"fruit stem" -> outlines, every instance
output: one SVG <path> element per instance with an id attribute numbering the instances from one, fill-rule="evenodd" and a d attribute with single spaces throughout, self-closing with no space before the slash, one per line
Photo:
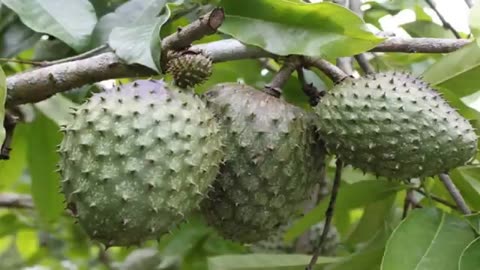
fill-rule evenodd
<path id="1" fill-rule="evenodd" d="M 448 192 L 449 192 L 453 199 L 456 203 L 459 209 L 464 215 L 468 215 L 472 213 L 470 209 L 466 203 L 463 197 L 456 186 L 455 185 L 450 177 L 447 173 L 443 173 L 439 174 L 440 181 L 442 181 Z"/>
<path id="2" fill-rule="evenodd" d="M 281 93 L 281 89 L 287 82 L 292 74 L 296 69 L 302 65 L 302 62 L 299 56 L 290 56 L 285 62 L 281 69 L 275 74 L 271 82 L 264 87 L 263 91 L 266 93 L 276 97 L 280 97 Z"/>
<path id="3" fill-rule="evenodd" d="M 0 149 L 0 160 L 8 160 L 10 157 L 11 146 L 13 138 L 14 130 L 16 126 L 17 121 L 16 117 L 9 113 L 6 113 L 5 116 L 4 120 L 5 138 L 2 145 Z"/>
<path id="4" fill-rule="evenodd" d="M 309 57 L 305 57 L 305 63 L 307 67 L 312 66 L 317 68 L 323 72 L 327 76 L 335 83 L 338 83 L 345 79 L 345 78 L 349 76 L 339 68 L 326 60 L 325 59 Z"/>
<path id="5" fill-rule="evenodd" d="M 316 263 L 320 254 L 321 254 L 325 242 L 330 229 L 333 217 L 336 200 L 340 186 L 341 180 L 341 176 L 343 167 L 343 163 L 341 159 L 337 159 L 336 164 L 336 168 L 332 190 L 330 199 L 328 207 L 325 213 L 326 218 L 319 244 L 314 250 L 313 255 L 309 264 L 306 268 L 306 270 L 312 270 Z"/>

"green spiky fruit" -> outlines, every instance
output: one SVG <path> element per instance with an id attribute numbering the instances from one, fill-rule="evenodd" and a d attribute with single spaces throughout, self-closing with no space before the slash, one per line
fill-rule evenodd
<path id="1" fill-rule="evenodd" d="M 318 178 L 314 176 L 321 170 L 324 160 L 323 146 L 315 143 L 310 127 L 311 120 L 304 111 L 279 99 L 248 86 L 234 83 L 228 83 L 214 86 L 207 95 L 207 99 L 227 132 L 225 163 L 221 166 L 219 175 L 209 196 L 202 204 L 202 210 L 208 222 L 215 227 L 224 237 L 241 242 L 253 242 L 265 239 L 281 225 L 285 223 L 302 207 L 307 195 Z"/>
<path id="2" fill-rule="evenodd" d="M 178 222 L 193 209 L 197 207 L 218 172 L 218 165 L 222 157 L 220 132 L 213 115 L 199 98 L 192 93 L 184 93 L 171 88 L 161 81 L 141 80 L 94 95 L 73 113 L 74 118 L 64 129 L 65 135 L 59 151 L 61 155 L 60 170 L 63 179 L 62 188 L 67 200 L 68 207 L 77 217 L 80 224 L 91 237 L 110 246 L 132 245 L 141 241 L 158 237 Z"/>
<path id="3" fill-rule="evenodd" d="M 210 77 L 212 72 L 212 60 L 207 56 L 202 53 L 191 52 L 187 51 L 188 52 L 182 52 L 170 54 L 170 59 L 167 64 L 167 72 L 171 73 L 175 81 L 175 84 L 182 88 L 191 87 L 202 83 Z"/>
<path id="4" fill-rule="evenodd" d="M 362 170 L 393 179 L 405 179 L 435 175 L 464 164 L 476 153 L 477 138 L 471 125 L 434 90 L 427 83 L 407 73 L 386 72 L 357 79 L 347 79 L 339 84 L 322 99 L 316 110 L 319 130 L 329 150 L 340 157 L 347 163 Z"/>
<path id="5" fill-rule="evenodd" d="M 302 250 L 296 250 L 296 244 L 299 239 L 297 239 L 292 243 L 286 243 L 283 238 L 285 234 L 292 224 L 282 225 L 275 234 L 271 235 L 268 239 L 260 241 L 250 245 L 250 250 L 255 253 L 303 253 L 310 254 L 314 252 L 314 248 L 318 246 L 324 226 L 324 222 L 319 222 L 311 227 L 307 234 L 307 243 L 300 245 Z M 335 227 L 331 226 L 327 235 L 326 242 L 324 243 L 321 255 L 334 255 L 336 249 L 339 244 L 339 237 L 338 232 Z"/>

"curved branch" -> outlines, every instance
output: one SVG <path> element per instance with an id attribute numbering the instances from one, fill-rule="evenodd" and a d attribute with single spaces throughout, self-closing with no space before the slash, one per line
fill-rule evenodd
<path id="1" fill-rule="evenodd" d="M 8 93 L 7 102 L 8 107 L 21 104 L 41 101 L 57 93 L 66 91 L 83 85 L 108 79 L 157 75 L 153 70 L 137 65 L 128 65 L 120 60 L 114 53 L 105 53 L 88 58 L 36 69 L 13 75 L 7 78 Z M 412 53 L 416 52 L 427 53 L 445 53 L 454 51 L 472 42 L 471 40 L 461 39 L 415 38 L 400 38 L 394 37 L 387 40 L 370 51 L 379 52 L 401 52 Z M 193 46 L 193 49 L 200 49 L 208 53 L 214 62 L 219 62 L 250 58 L 273 57 L 276 56 L 257 47 L 246 45 L 234 39 L 227 39 Z M 320 67 L 325 66 L 323 61 L 317 59 L 314 66 Z M 330 68 L 332 77 L 341 74 Z"/>

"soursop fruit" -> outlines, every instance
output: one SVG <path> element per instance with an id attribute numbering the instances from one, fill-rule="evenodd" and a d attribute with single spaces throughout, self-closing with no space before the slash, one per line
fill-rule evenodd
<path id="1" fill-rule="evenodd" d="M 89 236 L 109 246 L 119 246 L 135 244 L 148 239 L 156 238 L 183 219 L 184 215 L 196 208 L 215 178 L 222 158 L 222 136 L 212 113 L 206 108 L 205 103 L 192 93 L 183 93 L 160 81 L 139 80 L 135 82 L 96 94 L 73 112 L 73 121 L 64 128 L 65 135 L 59 150 L 61 155 L 60 170 L 62 177 L 62 189 L 67 201 L 67 206 L 76 217 Z"/>
<path id="2" fill-rule="evenodd" d="M 317 123 L 321 136 L 325 141 L 328 150 L 342 158 L 346 163 L 362 170 L 393 179 L 421 178 L 439 174 L 466 163 L 474 156 L 477 146 L 477 137 L 470 123 L 454 109 L 433 89 L 426 82 L 407 73 L 393 72 L 385 72 L 358 79 L 347 79 L 339 84 L 323 98 L 316 108 Z"/>
<path id="3" fill-rule="evenodd" d="M 202 83 L 210 77 L 212 73 L 212 60 L 207 56 L 200 52 L 184 51 L 186 52 L 179 52 L 169 53 L 169 60 L 167 64 L 167 72 L 172 74 L 176 85 L 183 88 L 191 87 Z"/>
<path id="4" fill-rule="evenodd" d="M 270 236 L 267 240 L 263 240 L 250 245 L 250 250 L 255 253 L 296 253 L 295 246 L 298 239 L 297 239 L 292 243 L 285 243 L 283 239 L 284 235 L 291 225 L 292 224 L 288 224 L 280 227 L 280 228 L 274 235 Z M 303 253 L 312 254 L 316 246 L 318 246 L 324 227 L 324 222 L 319 222 L 311 227 L 308 233 L 308 241 L 302 251 Z M 339 234 L 335 227 L 331 226 L 326 239 L 326 243 L 323 245 L 323 249 L 321 255 L 335 255 L 335 252 L 340 242 Z"/>
<path id="5" fill-rule="evenodd" d="M 324 152 L 323 145 L 315 143 L 311 126 L 311 118 L 302 110 L 284 101 L 245 85 L 233 83 L 215 85 L 207 94 L 207 100 L 227 132 L 225 150 L 226 156 L 212 191 L 208 193 L 209 198 L 202 202 L 202 211 L 209 224 L 213 226 L 226 238 L 242 242 L 255 242 L 266 238 L 299 211 L 318 178 L 316 177 L 321 170 L 324 162 Z"/>

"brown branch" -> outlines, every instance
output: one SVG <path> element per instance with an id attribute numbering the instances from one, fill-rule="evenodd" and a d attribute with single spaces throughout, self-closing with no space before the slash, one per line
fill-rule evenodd
<path id="1" fill-rule="evenodd" d="M 308 68 L 308 66 L 312 66 L 317 68 L 327 75 L 330 79 L 331 78 L 334 83 L 336 83 L 340 82 L 349 76 L 345 73 L 339 68 L 326 60 L 320 58 L 306 57 L 305 58 L 305 64 Z"/>
<path id="2" fill-rule="evenodd" d="M 468 215 L 472 213 L 470 209 L 465 201 L 463 197 L 453 182 L 448 174 L 444 173 L 443 173 L 439 175 L 440 180 L 442 181 L 445 187 L 452 197 L 453 199 L 456 203 L 459 209 L 463 214 Z"/>
<path id="3" fill-rule="evenodd" d="M 374 52 L 392 52 L 415 53 L 447 53 L 455 51 L 463 47 L 472 42 L 472 40 L 464 39 L 453 39 L 431 38 L 406 38 L 392 37 L 394 38 L 389 38 L 374 48 L 369 51 Z"/>
<path id="4" fill-rule="evenodd" d="M 28 195 L 9 193 L 0 193 L 0 207 L 11 208 L 32 209 L 34 206 L 32 198 Z"/>
<path id="5" fill-rule="evenodd" d="M 428 198 L 430 198 L 435 201 L 453 209 L 458 210 L 458 207 L 455 205 L 451 203 L 444 199 L 432 194 L 427 194 L 426 192 L 419 188 L 415 188 L 414 190 L 419 193 Z"/>
<path id="6" fill-rule="evenodd" d="M 436 14 L 442 23 L 443 27 L 451 31 L 457 39 L 461 38 L 461 37 L 458 32 L 454 29 L 452 25 L 447 21 L 446 20 L 436 7 L 433 1 L 431 0 L 425 0 L 425 1 L 428 5 Z"/>
<path id="7" fill-rule="evenodd" d="M 296 56 L 290 56 L 285 62 L 281 68 L 274 76 L 271 82 L 266 85 L 263 90 L 267 93 L 273 96 L 279 97 L 281 94 L 281 89 L 287 82 L 295 70 L 303 64 L 300 58 Z"/>
<path id="8" fill-rule="evenodd" d="M 355 58 L 360 67 L 364 72 L 366 74 L 371 74 L 375 73 L 375 69 L 373 67 L 369 62 L 369 61 L 364 53 L 362 54 L 355 55 Z"/>
<path id="9" fill-rule="evenodd" d="M 336 168 L 333 185 L 330 200 L 325 215 L 326 217 L 322 234 L 320 238 L 319 245 L 316 247 L 314 249 L 313 255 L 310 262 L 306 268 L 306 270 L 312 270 L 317 262 L 319 255 L 323 252 L 323 248 L 327 238 L 331 225 L 333 218 L 334 211 L 336 200 L 340 186 L 341 181 L 341 177 L 343 166 L 343 162 L 339 159 L 337 159 L 336 164 Z"/>
<path id="10" fill-rule="evenodd" d="M 128 65 L 120 60 L 114 53 L 108 52 L 88 58 L 32 70 L 16 74 L 7 78 L 8 95 L 7 100 L 7 106 L 41 101 L 57 93 L 67 91 L 73 88 L 108 79 L 157 75 L 154 71 L 139 65 Z M 393 37 L 371 50 L 378 52 L 401 52 L 444 53 L 456 50 L 470 43 L 470 40 L 460 39 L 410 38 L 399 38 Z M 240 59 L 270 57 L 276 56 L 257 47 L 246 45 L 234 39 L 227 39 L 193 46 L 192 49 L 206 51 L 215 63 Z M 340 80 L 346 76 L 341 70 L 324 60 L 309 57 L 311 65 L 320 69 L 336 81 Z"/>

